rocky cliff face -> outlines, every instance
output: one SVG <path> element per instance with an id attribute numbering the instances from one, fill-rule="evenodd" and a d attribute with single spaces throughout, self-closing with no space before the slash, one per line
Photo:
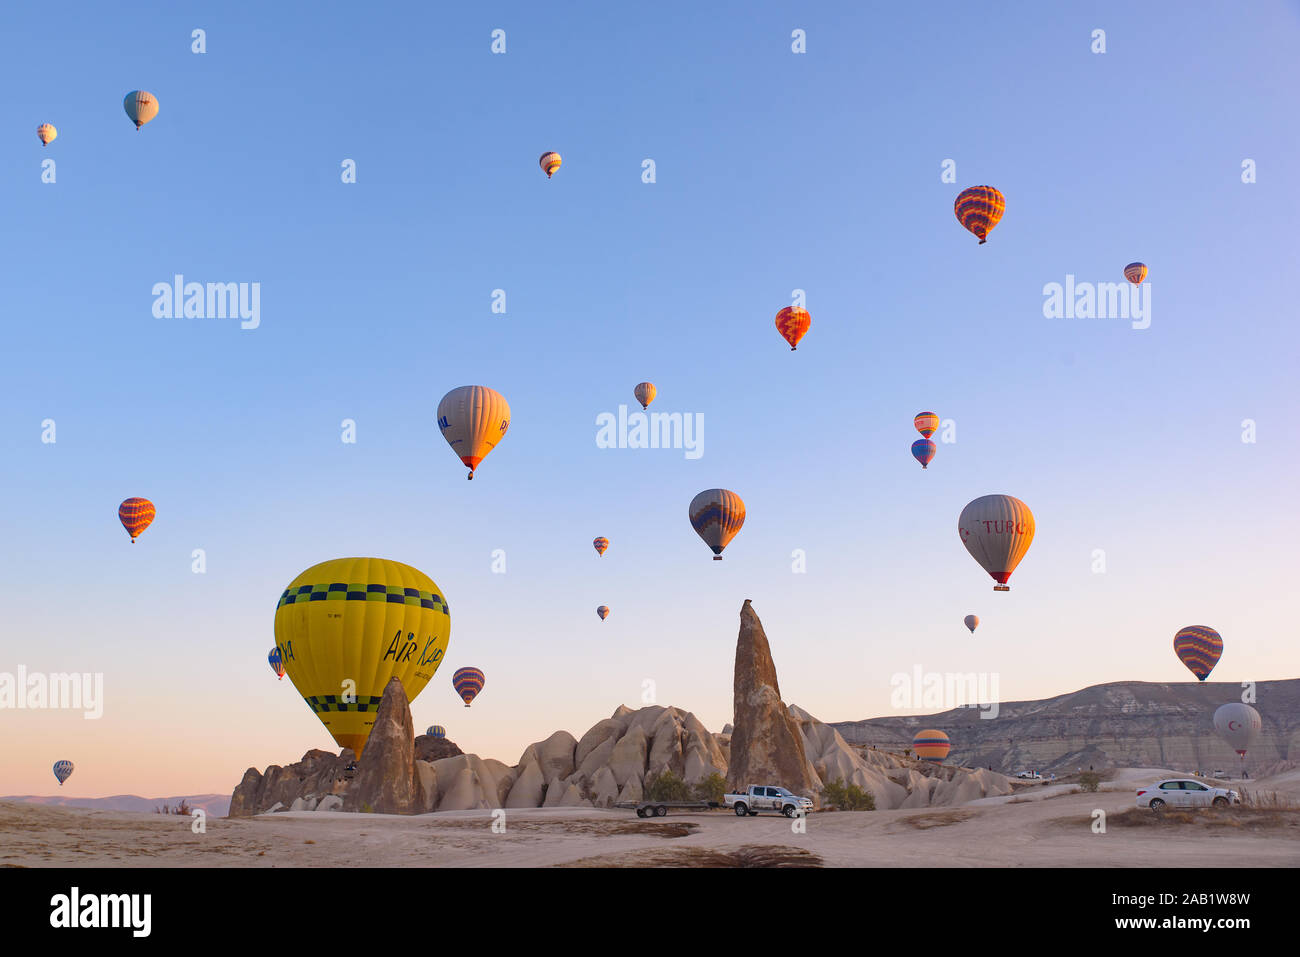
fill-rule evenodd
<path id="1" fill-rule="evenodd" d="M 1213 712 L 1224 703 L 1241 699 L 1242 685 L 1227 682 L 1183 683 L 1119 682 L 1095 686 L 1045 700 L 1002 703 L 996 718 L 981 720 L 979 710 L 964 708 L 927 716 L 881 718 L 832 724 L 849 743 L 899 751 L 909 747 L 913 734 L 931 726 L 948 732 L 953 745 L 949 763 L 971 767 L 987 767 L 1009 773 L 1024 769 L 1063 773 L 1089 767 L 1154 767 L 1188 771 L 1222 769 L 1231 772 L 1239 767 L 1239 758 L 1213 730 Z M 1255 707 L 1262 717 L 1263 731 L 1247 755 L 1246 767 L 1251 771 L 1300 758 L 1300 679 L 1257 682 Z"/>

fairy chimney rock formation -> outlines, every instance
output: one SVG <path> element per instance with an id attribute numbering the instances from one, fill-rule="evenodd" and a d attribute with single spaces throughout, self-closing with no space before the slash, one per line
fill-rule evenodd
<path id="1" fill-rule="evenodd" d="M 739 790 L 751 784 L 781 786 L 817 799 L 821 785 L 807 757 L 800 728 L 781 700 L 777 676 L 768 641 L 759 619 L 749 599 L 742 605 L 734 675 L 734 727 L 730 740 L 730 760 L 727 782 L 732 789 Z"/>
<path id="2" fill-rule="evenodd" d="M 408 814 L 423 811 L 425 802 L 422 784 L 415 770 L 414 730 L 407 697 L 400 680 L 394 676 L 388 682 L 375 717 L 375 721 L 358 764 L 356 778 L 348 788 L 344 800 L 344 810 L 372 810 L 379 813 Z"/>

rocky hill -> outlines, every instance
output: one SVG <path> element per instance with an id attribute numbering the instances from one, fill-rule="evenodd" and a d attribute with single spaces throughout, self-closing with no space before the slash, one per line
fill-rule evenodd
<path id="1" fill-rule="evenodd" d="M 601 807 L 642 799 L 648 782 L 667 771 L 695 786 L 715 775 L 740 788 L 749 783 L 783 784 L 820 802 L 823 784 L 835 781 L 853 782 L 873 794 L 878 809 L 953 804 L 1012 791 L 1009 779 L 982 769 L 934 766 L 905 756 L 851 747 L 840 734 L 801 709 L 782 703 L 769 646 L 756 613 L 747 600 L 742 608 L 735 669 L 735 725 L 713 734 L 692 713 L 673 707 L 620 708 L 579 737 L 561 730 L 527 747 L 515 765 L 464 753 L 451 742 L 414 735 L 406 693 L 397 678 L 387 686 L 356 772 L 347 771 L 353 753 L 309 752 L 296 764 L 248 770 L 230 800 L 231 817 L 281 810 L 352 810 L 402 814 L 490 808 Z"/>
<path id="2" fill-rule="evenodd" d="M 1113 682 L 1043 700 L 1000 703 L 996 719 L 981 718 L 979 709 L 961 708 L 933 715 L 879 718 L 831 724 L 850 744 L 902 751 L 920 729 L 935 728 L 945 731 L 953 743 L 948 763 L 1010 773 L 1023 769 L 1060 773 L 1089 767 L 1154 767 L 1187 770 L 1238 769 L 1240 760 L 1215 732 L 1212 721 L 1215 710 L 1224 703 L 1241 699 L 1242 685 L 1228 682 L 1181 683 Z M 1300 679 L 1257 682 L 1255 708 L 1262 717 L 1263 731 L 1247 755 L 1246 768 L 1251 772 L 1300 759 Z"/>

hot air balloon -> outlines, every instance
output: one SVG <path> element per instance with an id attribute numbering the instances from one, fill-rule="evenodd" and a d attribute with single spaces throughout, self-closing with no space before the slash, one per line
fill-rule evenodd
<path id="1" fill-rule="evenodd" d="M 985 244 L 988 233 L 998 224 L 1005 210 L 1005 198 L 997 189 L 986 185 L 980 185 L 963 190 L 955 200 L 954 209 L 957 218 L 963 227 L 979 238 L 980 244 Z"/>
<path id="2" fill-rule="evenodd" d="M 57 130 L 52 124 L 45 123 L 40 125 L 37 130 L 38 136 L 43 145 L 47 145 L 55 139 L 58 135 Z"/>
<path id="3" fill-rule="evenodd" d="M 795 351 L 798 343 L 809 330 L 811 323 L 810 313 L 802 307 L 789 306 L 782 309 L 776 314 L 775 323 L 777 329 L 780 334 L 791 346 L 791 351 Z"/>
<path id="4" fill-rule="evenodd" d="M 280 681 L 284 677 L 285 671 L 282 661 L 280 652 L 278 648 L 272 648 L 268 655 L 268 661 L 272 670 L 273 670 Z"/>
<path id="5" fill-rule="evenodd" d="M 1230 702 L 1219 707 L 1214 714 L 1213 721 L 1215 728 L 1228 744 L 1235 750 L 1238 755 L 1244 758 L 1250 745 L 1255 737 L 1262 729 L 1261 717 L 1255 709 L 1241 702 Z"/>
<path id="6" fill-rule="evenodd" d="M 1188 626 L 1179 630 L 1174 637 L 1173 645 L 1176 655 L 1189 670 L 1201 681 L 1205 681 L 1222 655 L 1223 643 L 1221 636 L 1216 630 L 1207 626 Z"/>
<path id="7" fill-rule="evenodd" d="M 439 725 L 432 725 L 427 730 L 427 735 L 436 738 L 446 738 L 446 733 L 445 728 Z"/>
<path id="8" fill-rule="evenodd" d="M 354 557 L 330 560 L 311 567 L 296 577 L 282 593 L 275 611 L 274 632 L 282 663 L 293 684 L 341 748 L 350 748 L 360 760 L 384 691 L 391 677 L 400 679 L 408 701 L 413 702 L 443 662 L 449 640 L 450 624 L 448 604 L 437 584 L 416 568 L 392 560 Z"/>
<path id="9" fill-rule="evenodd" d="M 911 449 L 912 454 L 924 469 L 928 467 L 928 463 L 933 460 L 936 453 L 936 445 L 931 440 L 922 438 L 912 442 Z"/>
<path id="10" fill-rule="evenodd" d="M 722 552 L 743 526 L 746 515 L 743 500 L 733 491 L 722 489 L 708 489 L 697 494 L 692 500 L 688 508 L 688 516 L 692 526 L 700 537 L 714 552 L 714 560 L 722 560 Z"/>
<path id="11" fill-rule="evenodd" d="M 156 510 L 152 502 L 144 498 L 132 497 L 123 501 L 119 507 L 118 513 L 120 521 L 129 534 L 133 543 L 155 518 Z"/>
<path id="12" fill-rule="evenodd" d="M 1034 517 L 1025 503 L 1011 496 L 996 494 L 983 496 L 971 502 L 963 509 L 959 518 L 959 535 L 967 550 L 998 584 L 993 587 L 997 591 L 1009 591 L 1007 581 L 1024 556 L 1033 540 L 1035 529 Z"/>
<path id="13" fill-rule="evenodd" d="M 979 617 L 975 615 L 967 615 L 963 620 L 965 625 L 971 633 L 974 633 L 980 623 Z"/>
<path id="14" fill-rule="evenodd" d="M 657 390 L 654 384 L 650 382 L 642 382 L 634 387 L 634 395 L 638 402 L 640 402 L 644 411 L 657 395 Z"/>
<path id="15" fill-rule="evenodd" d="M 59 760 L 54 763 L 53 768 L 53 772 L 60 786 L 61 786 L 73 772 L 74 768 L 73 762 L 66 760 Z"/>
<path id="16" fill-rule="evenodd" d="M 494 390 L 483 386 L 464 386 L 453 389 L 444 396 L 438 406 L 438 423 L 444 438 L 469 469 L 468 478 L 472 480 L 476 468 L 486 456 L 504 438 L 510 423 L 510 408 L 504 397 Z"/>
<path id="17" fill-rule="evenodd" d="M 602 621 L 606 619 L 610 613 L 610 608 L 606 605 L 600 605 L 596 610 L 596 612 Z"/>
<path id="18" fill-rule="evenodd" d="M 926 438 L 930 438 L 940 425 L 940 420 L 937 414 L 930 412 L 923 412 L 917 414 L 914 418 L 914 426 L 921 435 Z"/>
<path id="19" fill-rule="evenodd" d="M 485 683 L 485 676 L 481 670 L 471 667 L 464 667 L 455 672 L 452 679 L 453 687 L 458 695 L 463 699 L 467 708 L 481 691 Z"/>
<path id="20" fill-rule="evenodd" d="M 158 114 L 159 108 L 156 98 L 150 93 L 137 90 L 127 94 L 124 100 L 124 108 L 128 116 L 135 124 L 137 130 L 145 124 L 151 121 Z"/>
<path id="21" fill-rule="evenodd" d="M 950 751 L 951 745 L 948 736 L 942 731 L 933 729 L 921 730 L 914 736 L 912 744 L 913 750 L 917 757 L 921 759 L 937 765 L 943 763 Z"/>
<path id="22" fill-rule="evenodd" d="M 549 151 L 542 154 L 539 160 L 539 165 L 546 174 L 549 180 L 555 171 L 561 166 L 562 160 L 559 152 Z"/>
<path id="23" fill-rule="evenodd" d="M 1140 262 L 1134 262 L 1124 266 L 1124 274 L 1126 279 L 1136 286 L 1141 284 L 1148 274 L 1148 269 L 1146 265 Z"/>
<path id="24" fill-rule="evenodd" d="M 599 537 L 593 540 L 593 546 L 600 556 L 602 556 L 609 546 L 609 540 L 603 537 Z"/>

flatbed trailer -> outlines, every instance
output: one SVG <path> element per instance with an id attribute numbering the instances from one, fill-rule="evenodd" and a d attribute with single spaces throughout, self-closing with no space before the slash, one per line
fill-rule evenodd
<path id="1" fill-rule="evenodd" d="M 680 810 L 705 810 L 716 809 L 723 806 L 720 802 L 708 801 L 652 801 L 645 800 L 636 802 L 618 802 L 614 807 L 625 809 L 635 809 L 638 817 L 662 817 L 667 815 L 669 809 Z"/>

